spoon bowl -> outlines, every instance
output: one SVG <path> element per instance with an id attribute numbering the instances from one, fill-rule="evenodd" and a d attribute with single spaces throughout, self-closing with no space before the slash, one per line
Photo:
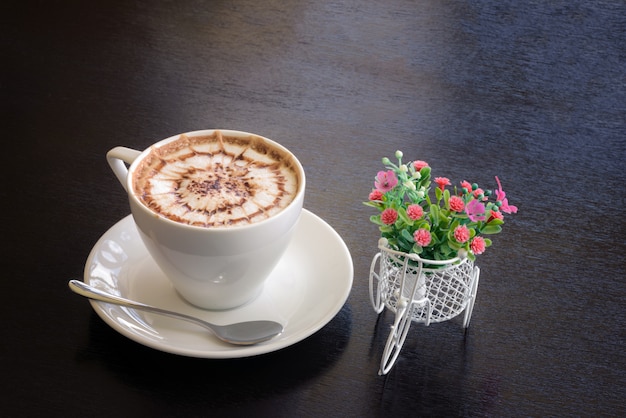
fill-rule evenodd
<path id="1" fill-rule="evenodd" d="M 180 313 L 170 311 L 117 296 L 96 288 L 78 280 L 70 280 L 68 284 L 71 290 L 80 295 L 90 299 L 154 313 L 171 317 L 197 324 L 211 331 L 217 338 L 228 343 L 236 345 L 250 345 L 260 343 L 271 339 L 282 333 L 284 329 L 283 325 L 277 322 L 266 320 L 247 321 L 225 325 L 219 325 L 208 322 L 195 317 Z"/>

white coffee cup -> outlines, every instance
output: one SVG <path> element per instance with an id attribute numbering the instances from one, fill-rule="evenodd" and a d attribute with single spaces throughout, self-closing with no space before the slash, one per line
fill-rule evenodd
<path id="1" fill-rule="evenodd" d="M 114 173 L 127 192 L 132 215 L 140 235 L 150 254 L 181 296 L 192 304 L 205 309 L 219 310 L 237 307 L 253 299 L 261 292 L 264 283 L 281 258 L 287 248 L 301 213 L 305 189 L 305 173 L 298 159 L 283 146 L 267 138 L 244 132 L 228 130 L 203 130 L 173 136 L 158 142 L 142 152 L 124 147 L 117 147 L 107 152 L 107 159 Z M 133 189 L 133 180 L 137 166 L 154 150 L 179 139 L 182 135 L 193 138 L 217 133 L 229 137 L 260 141 L 288 158 L 298 181 L 295 196 L 285 208 L 265 219 L 244 225 L 211 227 L 191 225 L 161 216 L 145 205 Z"/>

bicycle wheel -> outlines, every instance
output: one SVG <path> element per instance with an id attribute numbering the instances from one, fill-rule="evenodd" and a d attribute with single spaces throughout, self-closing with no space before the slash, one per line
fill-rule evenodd
<path id="1" fill-rule="evenodd" d="M 399 306 L 397 310 L 395 319 L 389 336 L 387 340 L 381 361 L 379 372 L 379 375 L 383 375 L 388 373 L 395 363 L 407 336 L 411 323 L 411 317 L 412 303 L 407 306 Z"/>
<path id="2" fill-rule="evenodd" d="M 373 307 L 376 313 L 380 314 L 383 310 L 385 306 L 381 296 L 381 286 L 382 288 L 381 278 L 376 268 L 377 261 L 379 261 L 381 254 L 379 251 L 374 257 L 372 261 L 370 269 L 369 282 L 369 288 L 370 300 Z"/>
<path id="3" fill-rule="evenodd" d="M 465 309 L 465 314 L 463 323 L 463 327 L 467 330 L 469 326 L 472 314 L 477 293 L 477 290 L 479 281 L 480 271 L 479 267 L 475 266 L 474 268 L 470 292 L 470 299 Z"/>

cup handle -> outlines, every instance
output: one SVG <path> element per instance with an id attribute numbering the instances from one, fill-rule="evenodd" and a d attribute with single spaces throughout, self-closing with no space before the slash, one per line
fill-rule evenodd
<path id="1" fill-rule="evenodd" d="M 127 191 L 127 181 L 128 169 L 127 165 L 131 165 L 136 158 L 141 154 L 141 151 L 119 146 L 112 149 L 106 155 L 107 160 L 112 170 L 123 187 Z"/>

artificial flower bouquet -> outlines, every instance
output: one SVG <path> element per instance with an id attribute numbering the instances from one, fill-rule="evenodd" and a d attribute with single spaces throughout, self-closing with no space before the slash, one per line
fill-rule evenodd
<path id="1" fill-rule="evenodd" d="M 389 247 L 400 252 L 419 254 L 420 258 L 432 260 L 447 260 L 456 257 L 475 260 L 475 256 L 483 253 L 493 242 L 484 236 L 501 233 L 505 214 L 517 213 L 517 207 L 509 204 L 505 193 L 497 176 L 495 177 L 498 187 L 495 191 L 481 189 L 478 185 L 463 181 L 451 190 L 447 187 L 452 185 L 447 177 L 437 177 L 433 180 L 437 186 L 434 190 L 434 201 L 431 195 L 431 169 L 425 161 L 402 162 L 403 152 L 396 151 L 395 156 L 398 161 L 397 166 L 386 157 L 381 160 L 387 170 L 378 172 L 369 199 L 365 204 L 377 209 L 379 213 L 370 217 L 371 222 L 379 226 L 382 237 L 387 239 Z"/>

